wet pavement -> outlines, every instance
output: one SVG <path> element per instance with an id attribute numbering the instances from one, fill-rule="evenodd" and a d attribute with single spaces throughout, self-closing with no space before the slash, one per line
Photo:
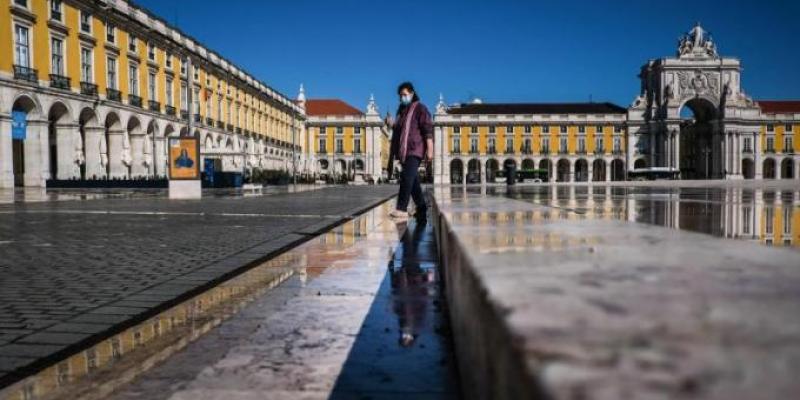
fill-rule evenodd
<path id="1" fill-rule="evenodd" d="M 746 182 L 700 187 L 677 182 L 662 185 L 624 186 L 589 185 L 559 186 L 519 186 L 509 189 L 501 186 L 489 187 L 483 191 L 490 195 L 503 196 L 550 207 L 546 218 L 563 218 L 597 220 L 617 220 L 657 225 L 675 229 L 697 232 L 725 238 L 757 242 L 767 245 L 793 248 L 800 251 L 800 183 L 775 181 L 765 181 L 758 185 Z M 468 193 L 480 193 L 481 188 L 468 188 Z M 463 188 L 451 188 L 452 193 L 461 193 Z"/>
<path id="2" fill-rule="evenodd" d="M 292 271 L 292 276 L 280 285 L 266 292 L 237 314 L 203 337 L 114 393 L 111 399 L 231 399 L 459 399 L 456 373 L 450 344 L 446 308 L 442 300 L 435 244 L 430 224 L 411 221 L 407 224 L 396 224 L 386 218 L 391 201 L 331 232 L 286 253 L 297 262 L 283 266 Z"/>
<path id="3" fill-rule="evenodd" d="M 284 250 L 315 236 L 394 195 L 397 187 L 385 186 L 358 187 L 334 187 L 290 193 L 286 191 L 260 196 L 228 196 L 208 197 L 198 201 L 171 201 L 160 197 L 138 196 L 123 199 L 105 196 L 90 200 L 23 201 L 0 205 L 0 388 L 46 368 L 166 309 Z"/>

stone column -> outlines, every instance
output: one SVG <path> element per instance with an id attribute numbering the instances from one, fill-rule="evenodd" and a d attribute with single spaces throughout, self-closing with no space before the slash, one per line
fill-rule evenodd
<path id="1" fill-rule="evenodd" d="M 127 168 L 122 161 L 123 143 L 125 131 L 123 130 L 108 131 L 108 141 L 107 146 L 108 150 L 109 176 L 110 179 L 123 179 L 127 178 Z"/>
<path id="2" fill-rule="evenodd" d="M 754 172 L 755 171 L 754 179 L 763 179 L 763 166 L 761 160 L 761 153 L 762 149 L 760 137 L 756 132 L 752 133 L 753 143 Z"/>
<path id="3" fill-rule="evenodd" d="M 131 178 L 142 176 L 147 176 L 149 171 L 148 170 L 144 163 L 144 135 L 139 134 L 135 135 L 131 134 L 130 137 L 132 161 L 131 166 Z"/>
<path id="4" fill-rule="evenodd" d="M 434 162 L 433 164 L 434 184 L 444 184 L 448 183 L 449 179 L 446 179 L 446 175 L 444 165 L 444 160 L 445 156 L 444 151 L 445 148 L 444 143 L 444 129 L 440 126 L 436 126 L 434 129 Z"/>
<path id="5" fill-rule="evenodd" d="M 47 121 L 29 121 L 27 127 L 27 134 L 24 145 L 24 167 L 25 171 L 24 178 L 24 186 L 29 187 L 44 187 L 47 178 L 49 174 L 45 166 L 49 163 L 49 147 L 47 131 L 48 124 Z"/>
<path id="6" fill-rule="evenodd" d="M 11 117 L 7 114 L 0 114 L 0 189 L 13 189 L 14 185 L 13 168 L 13 149 L 11 131 Z"/>
<path id="7" fill-rule="evenodd" d="M 587 172 L 588 176 L 587 178 L 587 182 L 592 182 L 593 180 L 593 164 L 595 163 L 587 161 Z"/>
<path id="8" fill-rule="evenodd" d="M 569 165 L 568 173 L 567 182 L 574 182 L 574 178 L 575 172 L 574 174 L 575 163 L 572 159 L 568 159 Z"/>
<path id="9" fill-rule="evenodd" d="M 607 182 L 611 181 L 611 171 L 612 167 L 611 162 L 606 162 L 605 165 L 605 181 Z"/>
<path id="10" fill-rule="evenodd" d="M 98 179 L 106 177 L 106 171 L 101 161 L 101 141 L 105 141 L 105 132 L 103 127 L 84 127 L 85 171 L 86 179 Z"/>
<path id="11" fill-rule="evenodd" d="M 56 130 L 57 168 L 57 174 L 56 179 L 67 180 L 80 177 L 79 169 L 75 159 L 76 144 L 73 140 L 79 133 L 79 126 L 75 124 L 56 125 Z"/>

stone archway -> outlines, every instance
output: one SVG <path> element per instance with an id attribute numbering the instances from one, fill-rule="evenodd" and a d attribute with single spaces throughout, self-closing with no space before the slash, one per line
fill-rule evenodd
<path id="1" fill-rule="evenodd" d="M 642 169 L 647 168 L 647 162 L 644 158 L 640 158 L 634 161 L 634 169 Z"/>
<path id="2" fill-rule="evenodd" d="M 574 178 L 576 182 L 584 182 L 589 179 L 588 170 L 588 160 L 581 158 L 576 161 L 574 167 Z"/>
<path id="3" fill-rule="evenodd" d="M 536 169 L 536 165 L 533 159 L 527 158 L 522 160 L 521 167 L 522 170 L 531 170 Z"/>
<path id="4" fill-rule="evenodd" d="M 456 158 L 456 159 L 451 160 L 450 165 L 450 179 L 452 184 L 458 184 L 462 183 L 464 170 L 464 165 L 461 159 Z"/>
<path id="5" fill-rule="evenodd" d="M 592 181 L 597 182 L 606 181 L 606 162 L 602 159 L 595 159 L 593 162 L 593 166 Z"/>
<path id="6" fill-rule="evenodd" d="M 780 174 L 781 179 L 794 179 L 794 173 L 795 175 L 794 166 L 794 160 L 790 157 L 786 157 L 781 162 L 781 176 Z"/>
<path id="7" fill-rule="evenodd" d="M 752 159 L 748 158 L 744 158 L 742 161 L 742 174 L 744 179 L 755 179 L 755 165 Z"/>
<path id="8" fill-rule="evenodd" d="M 493 158 L 486 160 L 485 167 L 486 171 L 485 172 L 485 181 L 488 183 L 495 183 L 497 173 L 499 169 L 499 164 L 497 160 Z"/>
<path id="9" fill-rule="evenodd" d="M 626 178 L 625 168 L 625 164 L 623 160 L 619 159 L 615 159 L 611 161 L 611 181 L 624 181 Z"/>
<path id="10" fill-rule="evenodd" d="M 775 160 L 771 158 L 768 158 L 763 161 L 763 165 L 762 174 L 764 179 L 776 179 L 777 175 L 776 174 L 776 164 Z"/>
<path id="11" fill-rule="evenodd" d="M 79 124 L 78 133 L 73 139 L 73 148 L 75 152 L 75 159 L 78 165 L 80 179 L 94 179 L 103 175 L 100 170 L 101 168 L 99 148 L 97 145 L 93 147 L 89 144 L 96 144 L 103 136 L 103 129 L 99 124 L 97 116 L 95 112 L 92 108 L 86 107 L 80 113 L 78 122 Z"/>
<path id="12" fill-rule="evenodd" d="M 61 102 L 56 102 L 52 104 L 48 113 L 48 146 L 49 144 L 47 165 L 50 179 L 58 179 L 65 180 L 75 177 L 75 168 L 74 152 L 71 145 L 73 140 L 72 129 L 74 131 L 73 120 L 66 106 Z"/>
<path id="13" fill-rule="evenodd" d="M 469 159 L 467 166 L 467 183 L 481 183 L 481 165 L 480 160 L 476 159 Z"/>
<path id="14" fill-rule="evenodd" d="M 571 168 L 569 160 L 565 159 L 560 159 L 556 165 L 557 172 L 556 181 L 559 182 L 569 182 L 570 180 Z"/>
<path id="15" fill-rule="evenodd" d="M 701 97 L 688 100 L 680 110 L 683 121 L 680 132 L 680 159 L 679 168 L 684 179 L 710 179 L 721 178 L 723 174 L 721 170 L 722 138 L 717 133 L 717 106 L 708 100 Z"/>
<path id="16" fill-rule="evenodd" d="M 13 183 L 8 184 L 15 186 L 41 186 L 43 182 L 41 169 L 42 163 L 39 158 L 43 156 L 41 149 L 37 148 L 43 134 L 33 124 L 40 120 L 42 113 L 39 105 L 34 98 L 27 95 L 21 95 L 15 99 L 12 108 L 11 170 L 13 175 Z"/>

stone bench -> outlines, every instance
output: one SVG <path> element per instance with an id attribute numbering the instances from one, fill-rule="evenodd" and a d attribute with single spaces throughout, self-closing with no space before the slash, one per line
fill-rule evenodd
<path id="1" fill-rule="evenodd" d="M 575 213 L 506 198 L 456 192 L 444 188 L 434 191 L 433 214 L 463 392 L 468 399 L 600 399 L 711 398 L 718 399 L 795 398 L 800 391 L 800 278 L 800 253 L 760 245 L 744 240 L 732 240 L 631 222 L 581 219 Z"/>

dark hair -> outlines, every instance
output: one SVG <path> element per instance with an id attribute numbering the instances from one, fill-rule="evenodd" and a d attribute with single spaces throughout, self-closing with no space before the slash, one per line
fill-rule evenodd
<path id="1" fill-rule="evenodd" d="M 415 89 L 414 88 L 413 84 L 407 81 L 400 84 L 397 89 L 397 94 L 399 95 L 404 89 L 409 91 L 413 93 L 413 95 L 412 102 L 420 100 Z"/>

